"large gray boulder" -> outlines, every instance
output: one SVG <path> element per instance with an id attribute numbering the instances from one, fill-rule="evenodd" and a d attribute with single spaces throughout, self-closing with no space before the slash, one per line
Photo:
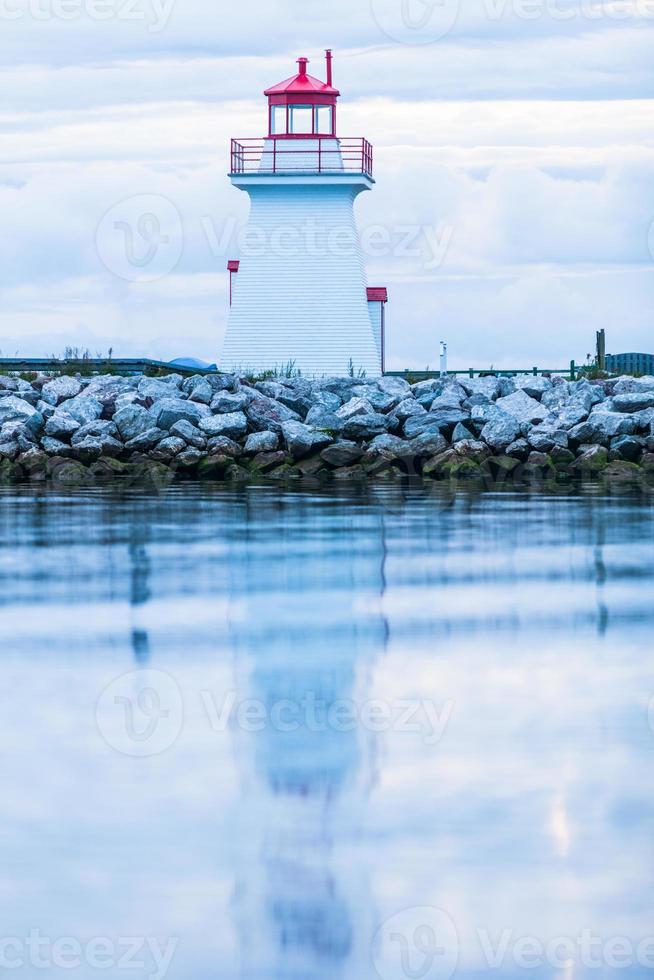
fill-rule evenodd
<path id="1" fill-rule="evenodd" d="M 32 385 L 28 382 L 16 377 L 4 375 L 0 375 L 0 392 L 7 392 L 19 394 L 32 389 Z"/>
<path id="2" fill-rule="evenodd" d="M 211 416 L 211 411 L 208 406 L 175 397 L 164 397 L 155 402 L 149 410 L 152 420 L 152 424 L 159 428 L 169 430 L 174 423 L 184 419 L 198 426 L 201 420 Z"/>
<path id="3" fill-rule="evenodd" d="M 336 394 L 343 401 L 350 396 L 351 389 L 361 384 L 361 379 L 338 377 L 331 377 L 318 382 L 318 387 L 323 390 Z"/>
<path id="4" fill-rule="evenodd" d="M 586 420 L 590 412 L 590 407 L 587 406 L 584 400 L 570 399 L 559 410 L 553 409 L 552 423 L 562 430 L 568 430 Z"/>
<path id="5" fill-rule="evenodd" d="M 130 452 L 147 452 L 159 444 L 168 435 L 165 431 L 153 426 L 152 428 L 140 433 L 128 441 L 124 447 Z"/>
<path id="6" fill-rule="evenodd" d="M 512 379 L 517 390 L 525 392 L 530 397 L 536 400 L 541 401 L 545 393 L 553 389 L 553 384 L 551 379 L 540 376 L 535 376 L 522 376 Z"/>
<path id="7" fill-rule="evenodd" d="M 103 403 L 95 397 L 89 396 L 84 393 L 72 398 L 60 402 L 60 408 L 75 419 L 82 425 L 100 418 L 102 416 L 104 408 Z"/>
<path id="8" fill-rule="evenodd" d="M 474 435 L 467 426 L 462 423 L 457 423 L 452 433 L 451 440 L 453 444 L 465 440 L 474 439 Z"/>
<path id="9" fill-rule="evenodd" d="M 42 386 L 41 396 L 43 400 L 53 406 L 57 406 L 62 400 L 69 399 L 77 396 L 82 390 L 82 384 L 76 377 L 63 376 L 53 379 Z"/>
<path id="10" fill-rule="evenodd" d="M 564 449 L 568 449 L 568 434 L 565 430 L 546 425 L 541 425 L 531 429 L 527 435 L 527 440 L 530 446 L 535 450 L 540 452 L 549 453 L 556 446 Z"/>
<path id="11" fill-rule="evenodd" d="M 654 407 L 654 389 L 630 393 L 619 393 L 613 396 L 613 407 L 616 411 L 626 413 L 634 413 L 649 409 Z"/>
<path id="12" fill-rule="evenodd" d="M 229 373 L 220 373 L 208 375 L 206 379 L 211 386 L 214 392 L 223 391 L 230 391 L 235 392 L 238 390 L 240 383 L 238 375 Z"/>
<path id="13" fill-rule="evenodd" d="M 496 405 L 499 409 L 522 423 L 540 421 L 548 417 L 550 413 L 548 408 L 522 390 L 520 390 L 508 396 L 502 397 L 497 400 Z"/>
<path id="14" fill-rule="evenodd" d="M 507 419 L 506 413 L 499 408 L 496 402 L 490 402 L 487 401 L 474 404 L 469 408 L 471 421 L 480 432 L 482 427 L 490 421 Z"/>
<path id="15" fill-rule="evenodd" d="M 411 396 L 412 394 L 410 385 L 405 379 L 397 377 L 386 376 L 378 379 L 377 384 L 380 390 L 395 399 L 397 403 Z"/>
<path id="16" fill-rule="evenodd" d="M 262 380 L 254 383 L 253 387 L 256 391 L 273 400 L 278 400 L 279 396 L 284 393 L 284 387 L 279 380 Z"/>
<path id="17" fill-rule="evenodd" d="M 21 449 L 17 441 L 8 437 L 1 436 L 0 439 L 0 460 L 5 459 L 12 461 L 16 460 L 21 450 Z"/>
<path id="18" fill-rule="evenodd" d="M 187 398 L 186 393 L 180 392 L 178 384 L 167 379 L 150 378 L 144 377 L 139 381 L 137 389 L 138 394 L 143 398 L 149 398 L 156 402 L 158 400 L 162 398 L 181 397 Z"/>
<path id="19" fill-rule="evenodd" d="M 336 433 L 342 432 L 346 420 L 325 409 L 320 404 L 312 408 L 307 415 L 304 423 L 313 427 L 313 428 Z"/>
<path id="20" fill-rule="evenodd" d="M 452 407 L 444 407 L 428 412 L 424 415 L 411 416 L 404 422 L 404 433 L 409 440 L 426 432 L 451 432 L 458 423 L 465 423 L 470 420 L 470 415 L 467 411 Z"/>
<path id="21" fill-rule="evenodd" d="M 345 440 L 341 440 L 322 450 L 320 455 L 322 460 L 332 466 L 337 467 L 348 466 L 360 459 L 363 454 L 363 449 L 359 444 L 353 441 Z"/>
<path id="22" fill-rule="evenodd" d="M 346 439 L 356 439 L 367 440 L 388 431 L 389 425 L 388 417 L 382 414 L 374 412 L 366 415 L 355 415 L 344 420 L 343 430 L 343 434 Z"/>
<path id="23" fill-rule="evenodd" d="M 629 416 L 621 413 L 614 413 L 599 411 L 593 411 L 586 421 L 574 426 L 569 433 L 569 439 L 578 444 L 608 446 L 611 439 L 621 435 L 631 435 L 636 432 L 637 424 L 636 420 Z"/>
<path id="24" fill-rule="evenodd" d="M 412 456 L 410 448 L 410 442 L 393 435 L 387 434 L 382 434 L 374 438 L 367 447 L 368 454 L 390 460 Z"/>
<path id="25" fill-rule="evenodd" d="M 224 414 L 241 411 L 245 409 L 249 401 L 248 394 L 244 391 L 240 391 L 236 393 L 231 393 L 226 391 L 222 391 L 215 394 L 211 402 L 211 409 L 213 413 Z"/>
<path id="26" fill-rule="evenodd" d="M 36 433 L 42 429 L 44 422 L 43 416 L 38 411 L 32 404 L 24 399 L 17 396 L 10 395 L 10 396 L 0 399 L 0 427 L 7 422 L 18 421 L 26 423 L 32 431 Z"/>
<path id="27" fill-rule="evenodd" d="M 188 391 L 186 388 L 190 400 L 199 403 L 209 405 L 214 397 L 214 393 L 213 389 L 205 377 L 200 377 Z"/>
<path id="28" fill-rule="evenodd" d="M 65 458 L 68 457 L 68 458 L 72 457 L 73 453 L 72 447 L 64 442 L 52 437 L 44 436 L 41 442 L 41 447 L 46 454 L 53 457 L 57 456 Z"/>
<path id="29" fill-rule="evenodd" d="M 299 414 L 280 403 L 262 394 L 258 394 L 249 401 L 245 413 L 253 428 L 258 431 L 273 431 L 281 435 L 282 423 L 289 421 L 300 421 Z"/>
<path id="30" fill-rule="evenodd" d="M 447 380 L 438 378 L 440 379 L 430 379 L 420 382 L 418 382 L 411 386 L 413 397 L 424 407 L 428 409 L 436 397 L 441 394 L 447 384 Z"/>
<path id="31" fill-rule="evenodd" d="M 373 414 L 375 410 L 371 402 L 366 398 L 360 396 L 356 396 L 349 399 L 335 412 L 336 416 L 345 420 L 357 416 L 363 416 Z"/>
<path id="32" fill-rule="evenodd" d="M 370 403 L 375 411 L 385 413 L 395 406 L 401 399 L 397 394 L 390 394 L 382 390 L 376 385 L 368 384 L 370 385 L 360 385 L 352 389 L 352 393 L 353 397 L 363 398 Z"/>
<path id="33" fill-rule="evenodd" d="M 613 394 L 637 393 L 645 391 L 650 391 L 654 390 L 654 377 L 649 376 L 641 378 L 623 377 L 615 380 L 613 384 Z"/>
<path id="34" fill-rule="evenodd" d="M 520 422 L 515 416 L 505 415 L 504 418 L 496 418 L 485 425 L 481 432 L 481 439 L 496 452 L 504 451 L 510 445 L 516 441 L 520 435 L 521 426 Z"/>
<path id="35" fill-rule="evenodd" d="M 342 403 L 342 399 L 335 393 L 325 390 L 316 390 L 314 389 L 312 393 L 312 405 L 309 410 L 310 412 L 315 408 L 320 408 L 324 411 L 330 413 L 335 413 Z"/>
<path id="36" fill-rule="evenodd" d="M 593 384 L 583 379 L 576 382 L 569 382 L 569 389 L 570 397 L 574 400 L 582 400 L 589 405 L 591 409 L 605 400 L 606 394 L 601 384 Z"/>
<path id="37" fill-rule="evenodd" d="M 44 418 L 44 419 L 48 419 L 56 410 L 54 406 L 49 403 L 42 400 L 43 399 L 38 399 L 35 406 L 37 410 Z"/>
<path id="38" fill-rule="evenodd" d="M 403 399 L 395 407 L 392 412 L 393 417 L 401 423 L 405 422 L 408 417 L 419 415 L 426 415 L 428 410 L 411 396 Z"/>
<path id="39" fill-rule="evenodd" d="M 120 409 L 114 414 L 113 420 L 121 437 L 126 444 L 133 440 L 153 427 L 153 423 L 152 414 L 141 406 L 132 404 Z"/>
<path id="40" fill-rule="evenodd" d="M 174 436 L 168 436 L 162 440 L 158 444 L 150 453 L 151 458 L 163 462 L 170 462 L 181 453 L 188 448 L 184 440 Z"/>
<path id="41" fill-rule="evenodd" d="M 62 441 L 69 441 L 71 437 L 81 426 L 79 421 L 63 410 L 56 410 L 52 416 L 45 422 L 45 432 L 46 436 Z"/>
<path id="42" fill-rule="evenodd" d="M 525 438 L 519 438 L 508 446 L 504 451 L 504 455 L 517 459 L 521 461 L 526 461 L 532 450 L 532 448 Z"/>
<path id="43" fill-rule="evenodd" d="M 254 454 L 262 452 L 273 452 L 277 450 L 279 446 L 279 436 L 275 433 L 271 431 L 264 431 L 250 434 L 247 439 L 244 446 L 244 452 L 247 454 Z"/>
<path id="44" fill-rule="evenodd" d="M 220 415 L 210 416 L 199 419 L 199 428 L 209 437 L 224 436 L 231 439 L 238 439 L 242 437 L 246 434 L 248 427 L 248 421 L 244 412 L 234 412 Z"/>
<path id="45" fill-rule="evenodd" d="M 308 382 L 299 380 L 294 382 L 286 381 L 284 384 L 277 400 L 288 408 L 297 413 L 303 420 L 315 403 L 313 395 L 313 386 Z M 328 393 L 323 393 L 320 394 L 329 394 L 331 398 L 336 398 L 340 404 L 340 399 Z"/>
<path id="46" fill-rule="evenodd" d="M 464 400 L 466 399 L 467 395 L 463 388 L 457 385 L 449 385 L 432 401 L 429 407 L 429 411 L 434 411 L 446 408 L 453 408 L 460 409 Z"/>
<path id="47" fill-rule="evenodd" d="M 408 455 L 419 456 L 424 458 L 436 456 L 448 448 L 448 443 L 444 436 L 438 431 L 436 432 L 426 432 L 421 434 L 410 440 L 406 443 Z"/>
<path id="48" fill-rule="evenodd" d="M 108 375 L 94 377 L 84 387 L 82 394 L 96 399 L 101 402 L 106 413 L 114 411 L 117 399 L 123 395 L 136 390 L 136 379 Z"/>
<path id="49" fill-rule="evenodd" d="M 291 420 L 281 424 L 283 438 L 290 453 L 294 459 L 299 459 L 313 451 L 327 446 L 333 441 L 332 437 L 324 432 L 318 431 L 300 422 Z"/>
<path id="50" fill-rule="evenodd" d="M 207 446 L 207 453 L 212 456 L 219 455 L 237 458 L 242 454 L 241 446 L 235 441 L 225 436 L 217 436 L 209 439 Z"/>
<path id="51" fill-rule="evenodd" d="M 207 442 L 207 437 L 201 430 L 186 420 L 182 419 L 174 424 L 170 430 L 170 435 L 182 438 L 190 447 L 198 449 L 205 449 Z"/>
<path id="52" fill-rule="evenodd" d="M 103 443 L 102 439 L 92 436 L 88 436 L 71 448 L 71 457 L 88 466 L 97 460 L 102 455 L 103 449 Z"/>
<path id="53" fill-rule="evenodd" d="M 86 437 L 93 437 L 102 439 L 109 437 L 115 439 L 118 435 L 117 427 L 113 421 L 97 419 L 83 425 L 72 435 L 71 442 L 72 445 L 76 445 L 83 441 Z"/>
<path id="54" fill-rule="evenodd" d="M 639 460 L 646 448 L 646 439 L 634 436 L 625 435 L 616 437 L 610 441 L 610 456 L 611 460 L 622 460 L 637 463 Z"/>
<path id="55" fill-rule="evenodd" d="M 503 392 L 501 380 L 494 376 L 486 376 L 488 377 L 468 378 L 462 379 L 460 382 L 461 387 L 465 390 L 468 396 L 478 394 L 482 394 L 490 400 L 496 400 Z"/>

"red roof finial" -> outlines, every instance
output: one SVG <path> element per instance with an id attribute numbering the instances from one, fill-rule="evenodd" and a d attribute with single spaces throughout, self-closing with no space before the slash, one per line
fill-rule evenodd
<path id="1" fill-rule="evenodd" d="M 307 73 L 307 66 L 309 61 L 306 57 L 302 57 L 298 59 L 298 63 L 300 67 L 299 74 L 304 77 Z"/>

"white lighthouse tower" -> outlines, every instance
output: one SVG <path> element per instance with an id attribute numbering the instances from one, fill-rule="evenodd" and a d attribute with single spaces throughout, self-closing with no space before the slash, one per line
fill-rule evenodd
<path id="1" fill-rule="evenodd" d="M 327 82 L 323 82 L 307 74 L 307 58 L 299 58 L 299 73 L 264 92 L 268 99 L 268 134 L 266 138 L 232 140 L 230 181 L 249 194 L 251 205 L 249 224 L 240 259 L 230 261 L 230 313 L 220 366 L 224 370 L 261 372 L 290 365 L 308 377 L 365 372 L 366 377 L 379 376 L 383 370 L 385 289 L 367 289 L 361 244 L 354 217 L 354 199 L 374 186 L 372 146 L 363 138 L 344 139 L 337 136 L 337 90 L 332 83 L 332 54 L 327 52 Z"/>

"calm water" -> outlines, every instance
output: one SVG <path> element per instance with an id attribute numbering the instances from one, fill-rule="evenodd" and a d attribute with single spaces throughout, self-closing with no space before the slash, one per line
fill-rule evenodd
<path id="1" fill-rule="evenodd" d="M 654 562 L 652 505 L 638 498 L 343 490 L 333 493 L 187 487 L 163 493 L 0 493 L 0 642 L 2 670 L 0 833 L 0 971 L 16 977 L 164 977 L 176 980 L 369 980 L 644 977 L 654 973 L 654 733 L 653 678 Z"/>

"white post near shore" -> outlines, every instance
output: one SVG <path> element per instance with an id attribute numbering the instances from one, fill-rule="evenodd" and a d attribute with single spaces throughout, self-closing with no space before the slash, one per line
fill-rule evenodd
<path id="1" fill-rule="evenodd" d="M 441 340 L 440 347 L 440 373 L 441 377 L 447 375 L 447 343 L 442 341 Z"/>

